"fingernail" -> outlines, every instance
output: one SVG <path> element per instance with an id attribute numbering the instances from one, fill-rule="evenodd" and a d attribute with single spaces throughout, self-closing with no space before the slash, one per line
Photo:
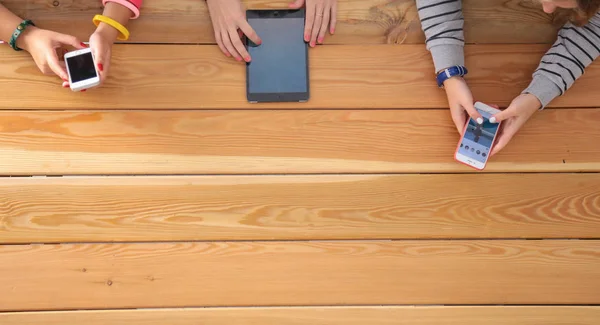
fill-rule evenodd
<path id="1" fill-rule="evenodd" d="M 243 60 L 239 57 L 236 57 L 237 62 L 238 61 L 242 61 Z"/>
<path id="2" fill-rule="evenodd" d="M 231 54 L 227 53 L 224 54 L 228 57 L 231 57 Z"/>
<path id="3" fill-rule="evenodd" d="M 71 86 L 69 84 L 65 84 L 64 86 L 63 84 L 63 88 L 67 88 Z"/>
<path id="4" fill-rule="evenodd" d="M 495 117 L 491 117 L 489 120 L 490 123 L 496 123 L 496 118 Z"/>
<path id="5" fill-rule="evenodd" d="M 323 43 L 324 38 L 323 37 L 319 37 L 318 39 L 318 43 Z"/>
<path id="6" fill-rule="evenodd" d="M 103 70 L 103 64 L 99 63 L 98 66 L 99 71 L 102 72 Z"/>
<path id="7" fill-rule="evenodd" d="M 83 47 L 86 47 L 87 49 L 88 46 L 82 42 L 79 44 Z"/>
<path id="8" fill-rule="evenodd" d="M 83 90 L 81 90 L 81 92 L 85 92 L 87 90 L 85 89 Z"/>
<path id="9" fill-rule="evenodd" d="M 310 44 L 311 47 L 315 47 L 315 42 L 311 41 Z"/>
<path id="10" fill-rule="evenodd" d="M 249 60 L 251 60 L 249 56 L 248 56 L 244 58 L 244 61 L 249 62 L 251 61 Z"/>
<path id="11" fill-rule="evenodd" d="M 310 39 L 310 35 L 309 34 L 305 34 L 304 37 L 304 39 L 307 43 Z"/>
<path id="12" fill-rule="evenodd" d="M 335 29 L 330 29 L 330 34 L 334 34 L 335 33 Z"/>
<path id="13" fill-rule="evenodd" d="M 480 118 L 476 118 L 478 119 L 476 120 L 478 124 L 483 124 L 484 121 L 483 118 L 479 117 Z"/>

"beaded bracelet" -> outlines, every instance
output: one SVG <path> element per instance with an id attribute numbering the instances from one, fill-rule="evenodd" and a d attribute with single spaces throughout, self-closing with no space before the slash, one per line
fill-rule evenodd
<path id="1" fill-rule="evenodd" d="M 118 22 L 110 18 L 103 15 L 96 15 L 93 19 L 93 23 L 97 26 L 102 22 L 107 24 L 118 30 L 120 34 L 117 38 L 119 40 L 128 40 L 130 33 L 127 28 Z"/>
<path id="2" fill-rule="evenodd" d="M 30 20 L 23 20 L 16 28 L 12 35 L 10 39 L 9 44 L 15 51 L 22 51 L 22 49 L 17 46 L 16 43 L 18 38 L 22 33 L 29 25 L 34 26 L 36 25 Z"/>

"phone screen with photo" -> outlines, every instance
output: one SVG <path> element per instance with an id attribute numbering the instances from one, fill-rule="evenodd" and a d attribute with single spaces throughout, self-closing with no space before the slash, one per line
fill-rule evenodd
<path id="1" fill-rule="evenodd" d="M 72 57 L 66 59 L 66 63 L 68 68 L 72 83 L 78 82 L 97 77 L 97 73 L 94 64 L 92 53 L 88 52 L 83 54 Z"/>
<path id="2" fill-rule="evenodd" d="M 493 123 L 489 122 L 489 118 L 493 115 L 491 113 L 480 110 L 478 111 L 484 119 L 484 123 L 480 125 L 478 124 L 471 118 L 468 123 L 465 133 L 459 146 L 458 153 L 481 163 L 485 163 L 489 156 L 493 143 L 495 137 L 499 127 L 499 123 Z"/>

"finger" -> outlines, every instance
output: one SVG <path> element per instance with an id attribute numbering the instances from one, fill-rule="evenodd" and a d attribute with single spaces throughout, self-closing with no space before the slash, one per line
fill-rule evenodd
<path id="1" fill-rule="evenodd" d="M 231 57 L 231 55 L 229 51 L 225 48 L 220 32 L 215 32 L 215 39 L 217 44 L 220 49 L 227 57 Z"/>
<path id="2" fill-rule="evenodd" d="M 513 117 L 517 115 L 517 110 L 512 107 L 514 106 L 509 106 L 508 108 L 494 115 L 490 118 L 490 122 L 493 123 L 498 123 L 507 119 L 511 117 Z"/>
<path id="3" fill-rule="evenodd" d="M 331 10 L 330 8 L 326 8 L 323 13 L 323 17 L 321 25 L 319 29 L 317 40 L 318 43 L 321 44 L 323 43 L 325 35 L 327 31 L 328 23 L 329 25 L 330 19 Z"/>
<path id="4" fill-rule="evenodd" d="M 65 88 L 69 88 L 70 86 L 69 82 L 68 81 L 64 81 L 62 84 L 62 87 Z"/>
<path id="5" fill-rule="evenodd" d="M 62 44 L 69 45 L 70 45 L 77 49 L 83 49 L 88 47 L 82 42 L 74 36 L 64 34 L 56 33 L 55 34 L 55 38 L 54 40 Z"/>
<path id="6" fill-rule="evenodd" d="M 295 0 L 295 1 L 289 4 L 289 8 L 295 9 L 299 9 L 300 8 L 304 5 L 305 1 L 306 0 Z"/>
<path id="7" fill-rule="evenodd" d="M 108 74 L 110 67 L 111 50 L 109 49 L 105 52 L 103 61 L 100 61 L 103 63 L 98 63 L 98 71 L 100 72 L 101 82 L 103 83 L 106 79 L 108 76 Z"/>
<path id="8" fill-rule="evenodd" d="M 241 57 L 233 45 L 231 41 L 231 37 L 229 35 L 226 30 L 221 30 L 221 35 L 223 43 L 224 46 L 227 50 L 237 61 L 241 61 Z"/>
<path id="9" fill-rule="evenodd" d="M 315 17 L 313 25 L 311 32 L 310 46 L 312 47 L 316 46 L 316 43 L 320 28 L 324 17 L 323 18 L 323 13 L 324 11 L 322 7 L 318 6 L 315 11 Z"/>
<path id="10" fill-rule="evenodd" d="M 456 127 L 459 134 L 462 135 L 466 121 L 466 115 L 463 109 L 455 109 L 455 110 L 451 110 L 451 115 L 452 119 L 455 124 Z"/>
<path id="11" fill-rule="evenodd" d="M 64 81 L 68 81 L 68 76 L 65 68 L 59 63 L 58 58 L 55 51 L 51 51 L 47 58 L 48 65 L 51 70 L 59 77 Z"/>
<path id="12" fill-rule="evenodd" d="M 466 110 L 470 117 L 474 120 L 479 124 L 483 124 L 484 120 L 480 113 L 476 110 L 472 101 L 469 101 L 462 103 L 463 108 Z"/>
<path id="13" fill-rule="evenodd" d="M 258 35 L 255 31 L 249 24 L 246 20 L 241 20 L 238 25 L 244 35 L 254 43 L 259 46 L 262 42 L 261 38 Z"/>
<path id="14" fill-rule="evenodd" d="M 331 18 L 330 25 L 329 30 L 330 28 L 330 34 L 334 35 L 337 21 L 337 2 L 338 1 L 334 0 L 333 1 L 331 8 Z"/>
<path id="15" fill-rule="evenodd" d="M 109 59 L 107 54 L 108 50 L 103 48 L 102 42 L 95 42 L 91 44 L 92 52 L 94 56 L 94 59 L 96 63 L 96 68 L 100 75 L 100 80 L 102 84 L 106 78 L 105 67 Z"/>
<path id="16" fill-rule="evenodd" d="M 239 37 L 239 35 L 236 30 L 229 30 L 229 35 L 231 38 L 232 43 L 235 48 L 245 62 L 250 62 L 250 57 L 244 45 Z"/>
<path id="17" fill-rule="evenodd" d="M 314 24 L 315 16 L 315 7 L 313 6 L 307 6 L 306 9 L 305 29 L 304 32 L 304 40 L 305 42 L 309 42 L 312 34 L 312 29 Z"/>
<path id="18" fill-rule="evenodd" d="M 494 145 L 490 154 L 490 156 L 494 156 L 495 155 L 503 149 L 508 143 L 508 141 L 511 139 L 505 139 L 507 138 L 503 135 L 505 134 L 502 134 L 498 136 L 498 140 L 495 145 Z"/>
<path id="19" fill-rule="evenodd" d="M 492 157 L 494 155 L 503 149 L 510 141 L 516 133 L 518 129 L 519 128 L 516 128 L 514 123 L 512 124 L 508 124 L 503 127 L 498 136 L 498 139 L 493 147 L 491 154 Z"/>

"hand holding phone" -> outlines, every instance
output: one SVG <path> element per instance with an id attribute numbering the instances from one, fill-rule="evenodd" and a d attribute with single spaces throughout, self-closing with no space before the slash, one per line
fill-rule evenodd
<path id="1" fill-rule="evenodd" d="M 68 75 L 70 87 L 72 91 L 81 91 L 100 85 L 100 78 L 96 67 L 97 67 L 91 48 L 86 48 L 66 53 L 64 57 Z"/>
<path id="2" fill-rule="evenodd" d="M 465 126 L 460 140 L 455 153 L 455 159 L 459 162 L 479 170 L 483 170 L 487 163 L 501 123 L 491 123 L 488 119 L 501 111 L 483 103 L 478 102 L 474 105 L 476 110 L 480 113 L 483 119 L 483 123 L 479 124 L 470 117 Z"/>

